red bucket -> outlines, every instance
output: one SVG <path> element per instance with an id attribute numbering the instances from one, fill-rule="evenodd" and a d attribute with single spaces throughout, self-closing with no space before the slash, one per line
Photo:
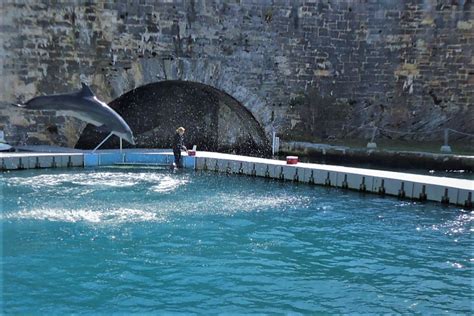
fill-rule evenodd
<path id="1" fill-rule="evenodd" d="M 287 164 L 297 164 L 298 162 L 298 157 L 296 156 L 287 156 L 286 158 Z"/>

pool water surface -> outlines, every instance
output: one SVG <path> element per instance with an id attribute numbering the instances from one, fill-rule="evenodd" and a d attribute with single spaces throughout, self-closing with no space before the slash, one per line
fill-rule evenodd
<path id="1" fill-rule="evenodd" d="M 459 208 L 380 197 L 335 189 L 241 176 L 231 176 L 208 172 L 181 171 L 173 173 L 168 170 L 98 168 L 100 169 L 28 170 L 1 174 L 0 182 L 0 213 L 2 245 L 2 311 L 9 314 L 126 313 L 176 312 L 204 314 L 233 313 L 414 313 L 439 314 L 444 312 L 465 314 L 472 313 L 474 249 L 472 238 L 474 213 Z"/>

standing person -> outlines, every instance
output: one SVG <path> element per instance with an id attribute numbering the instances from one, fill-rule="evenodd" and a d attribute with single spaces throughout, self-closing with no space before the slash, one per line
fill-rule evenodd
<path id="1" fill-rule="evenodd" d="M 175 162 L 174 165 L 175 168 L 180 168 L 181 166 L 181 150 L 182 150 L 186 151 L 187 149 L 184 145 L 184 136 L 185 128 L 183 127 L 179 127 L 176 131 L 176 133 L 173 140 L 173 150 Z"/>

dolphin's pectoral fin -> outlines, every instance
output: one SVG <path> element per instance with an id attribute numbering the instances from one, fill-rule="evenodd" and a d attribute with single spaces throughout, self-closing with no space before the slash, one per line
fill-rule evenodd
<path id="1" fill-rule="evenodd" d="M 94 94 L 88 85 L 83 82 L 81 82 L 82 88 L 79 94 L 83 97 L 92 97 L 96 96 Z"/>
<path id="2" fill-rule="evenodd" d="M 99 126 L 98 127 L 97 125 L 95 129 L 101 132 L 109 132 L 111 131 L 110 128 L 109 128 L 104 124 Z"/>

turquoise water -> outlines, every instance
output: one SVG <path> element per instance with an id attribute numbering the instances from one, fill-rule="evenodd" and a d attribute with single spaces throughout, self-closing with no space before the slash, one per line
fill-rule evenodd
<path id="1" fill-rule="evenodd" d="M 105 313 L 140 313 L 173 312 L 202 314 L 235 313 L 300 314 L 329 313 L 410 313 L 439 314 L 444 312 L 465 314 L 472 313 L 474 256 L 472 239 L 474 212 L 429 203 L 423 204 L 301 184 L 283 183 L 264 179 L 195 172 L 172 173 L 166 170 L 140 169 L 105 169 L 91 170 L 34 170 L 4 173 L 1 182 L 2 284 L 2 308 L 4 313 L 26 314 Z"/>

